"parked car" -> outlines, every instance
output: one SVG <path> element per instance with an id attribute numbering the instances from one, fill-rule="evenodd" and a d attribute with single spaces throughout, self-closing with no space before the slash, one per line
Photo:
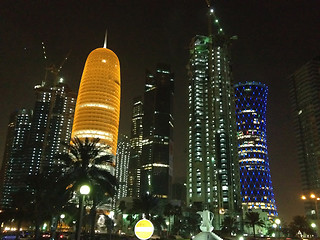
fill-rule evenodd
<path id="1" fill-rule="evenodd" d="M 9 233 L 11 234 L 7 234 L 3 236 L 2 236 L 1 240 L 15 240 L 16 238 L 16 234 L 14 233 Z"/>

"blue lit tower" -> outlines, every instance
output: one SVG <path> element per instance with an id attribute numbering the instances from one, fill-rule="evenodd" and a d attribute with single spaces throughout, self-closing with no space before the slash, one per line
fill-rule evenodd
<path id="1" fill-rule="evenodd" d="M 240 179 L 242 200 L 242 204 L 249 209 L 259 209 L 266 213 L 271 218 L 278 215 L 277 212 L 271 179 L 267 147 L 266 122 L 266 110 L 268 89 L 266 85 L 256 82 L 248 82 L 244 83 L 239 83 L 235 85 L 235 96 L 236 112 L 237 132 L 238 146 L 240 173 Z"/>

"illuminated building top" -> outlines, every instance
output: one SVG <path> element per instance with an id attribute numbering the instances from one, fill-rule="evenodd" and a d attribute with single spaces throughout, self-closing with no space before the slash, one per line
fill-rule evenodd
<path id="1" fill-rule="evenodd" d="M 105 144 L 110 146 L 110 152 L 116 156 L 120 108 L 120 64 L 118 58 L 114 52 L 106 48 L 99 48 L 92 51 L 87 58 L 81 80 L 76 107 L 72 134 L 72 138 L 76 136 L 81 139 L 89 138 L 90 139 L 97 138 L 101 139 L 100 143 Z"/>

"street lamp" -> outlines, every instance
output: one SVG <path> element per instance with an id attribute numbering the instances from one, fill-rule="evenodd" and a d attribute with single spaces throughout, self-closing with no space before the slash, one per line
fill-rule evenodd
<path id="1" fill-rule="evenodd" d="M 281 221 L 278 217 L 276 220 L 275 218 L 275 223 L 278 228 L 278 237 L 280 237 L 280 227 Z"/>
<path id="2" fill-rule="evenodd" d="M 90 192 L 90 187 L 87 185 L 82 185 L 80 188 L 80 193 L 81 195 L 79 199 L 79 203 L 80 213 L 79 217 L 78 226 L 76 233 L 76 240 L 80 240 L 81 231 L 82 225 L 83 212 L 85 196 L 89 194 Z"/>
<path id="3" fill-rule="evenodd" d="M 65 218 L 65 214 L 61 214 L 60 217 L 60 231 L 62 231 L 63 219 Z"/>
<path id="4" fill-rule="evenodd" d="M 315 194 L 311 193 L 309 197 L 310 197 L 311 200 L 314 200 L 315 210 L 315 219 L 318 220 L 318 202 L 316 201 L 320 201 L 320 197 L 316 196 Z M 303 200 L 307 200 L 307 197 L 304 195 L 302 195 L 301 198 Z M 311 213 L 312 215 L 312 212 Z"/>

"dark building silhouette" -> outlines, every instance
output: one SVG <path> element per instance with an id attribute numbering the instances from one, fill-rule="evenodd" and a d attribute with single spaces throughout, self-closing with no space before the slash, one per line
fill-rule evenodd
<path id="1" fill-rule="evenodd" d="M 252 210 L 259 209 L 264 212 L 266 212 L 269 218 L 273 218 L 278 215 L 275 200 L 271 178 L 269 162 L 268 156 L 266 123 L 266 114 L 268 87 L 264 84 L 256 82 L 246 82 L 244 83 L 239 83 L 235 85 L 235 94 L 236 116 L 237 129 L 238 149 L 240 172 L 240 178 L 242 202 L 246 209 Z"/>
<path id="2" fill-rule="evenodd" d="M 318 202 L 320 195 L 320 123 L 320 57 L 317 57 L 309 61 L 296 71 L 289 77 L 290 83 L 289 87 L 290 91 L 290 98 L 294 123 L 294 127 L 297 143 L 297 149 L 300 171 L 302 187 L 302 193 L 305 197 L 305 210 L 307 216 L 315 219 L 319 219 Z M 311 194 L 315 194 L 312 197 Z"/>
<path id="3" fill-rule="evenodd" d="M 24 160 L 24 153 L 29 132 L 30 132 L 32 116 L 32 110 L 22 109 L 11 114 L 10 119 L 8 126 L 8 130 L 7 134 L 5 150 L 2 164 L 1 173 L 1 197 L 0 204 L 2 209 L 10 208 L 12 204 L 12 195 L 16 193 L 24 184 L 25 168 L 26 166 Z"/>
<path id="4" fill-rule="evenodd" d="M 158 64 L 155 75 L 148 72 L 146 74 L 146 78 L 143 110 L 144 108 L 143 123 L 143 135 L 142 146 L 141 165 L 140 194 L 151 194 L 160 198 L 166 199 L 171 197 L 170 187 L 172 178 L 173 144 L 173 130 L 174 126 L 173 121 L 173 108 L 174 86 L 174 76 L 171 72 L 169 66 Z"/>

